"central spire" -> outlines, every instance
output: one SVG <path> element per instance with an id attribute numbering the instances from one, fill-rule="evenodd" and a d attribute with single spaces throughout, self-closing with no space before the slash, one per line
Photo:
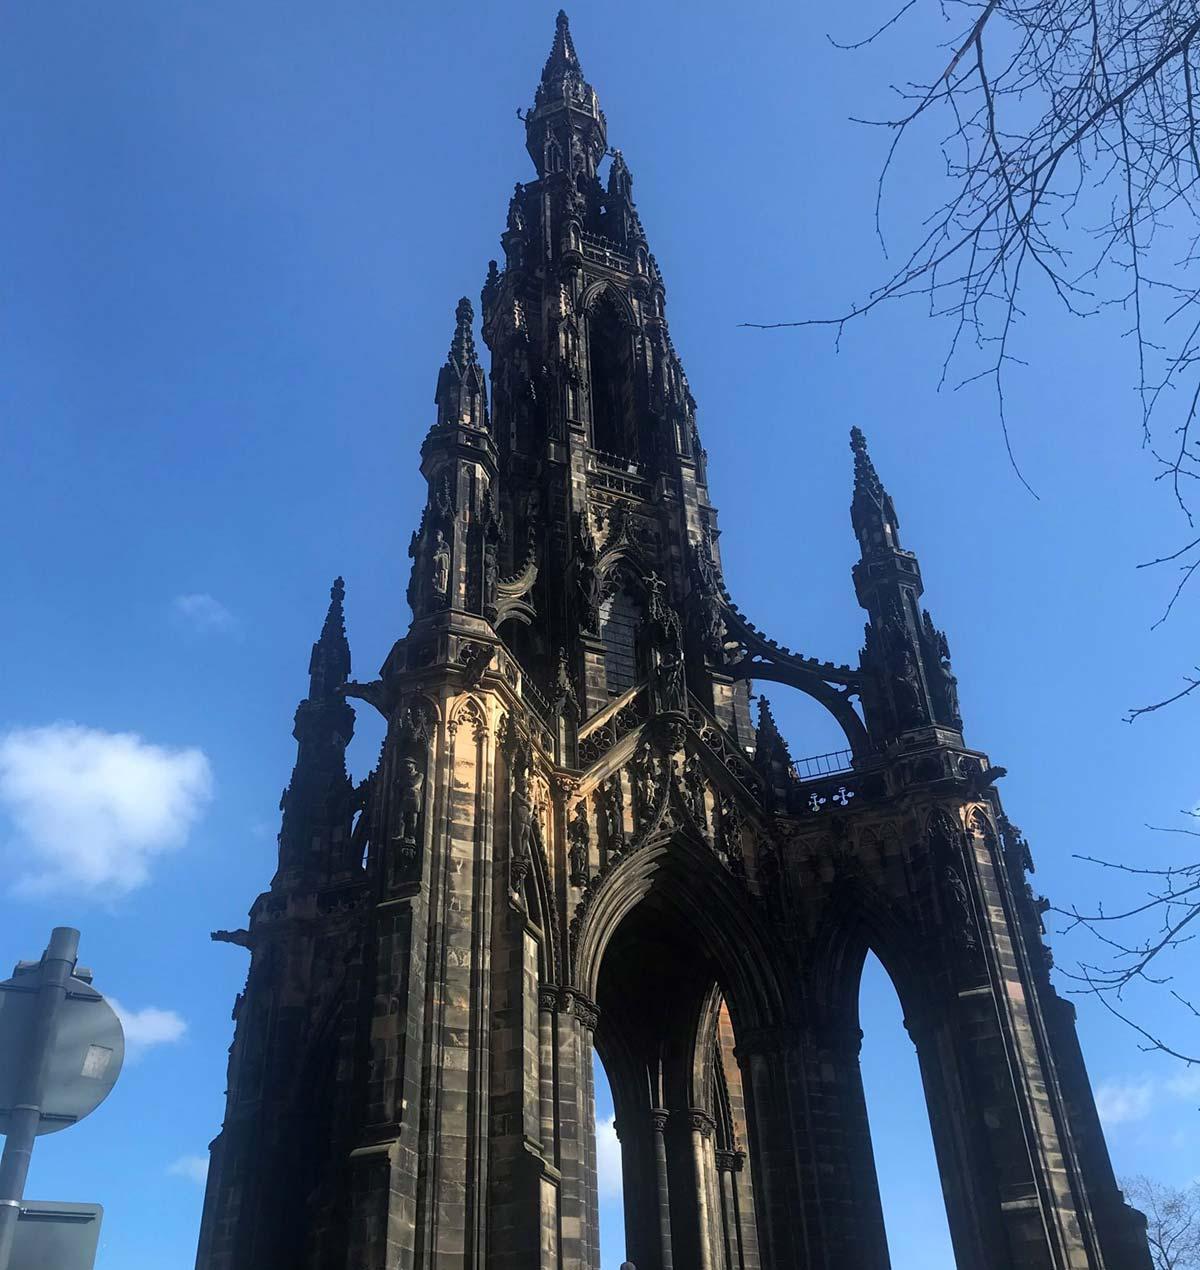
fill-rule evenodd
<path id="1" fill-rule="evenodd" d="M 565 11 L 559 10 L 556 20 L 556 29 L 551 51 L 542 73 L 542 84 L 547 85 L 560 81 L 563 75 L 573 72 L 581 76 L 582 72 L 569 29 L 569 21 Z"/>
<path id="2" fill-rule="evenodd" d="M 528 150 L 541 176 L 562 171 L 578 176 L 577 159 L 582 159 L 592 177 L 607 148 L 605 120 L 593 88 L 586 82 L 570 31 L 567 16 L 561 9 L 557 15 L 554 39 L 536 91 L 533 109 L 525 116 Z"/>

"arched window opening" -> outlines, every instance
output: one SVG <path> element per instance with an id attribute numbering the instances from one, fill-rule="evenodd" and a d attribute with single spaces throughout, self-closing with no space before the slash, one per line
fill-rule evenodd
<path id="1" fill-rule="evenodd" d="M 859 1013 L 863 1036 L 861 1071 L 892 1270 L 954 1270 L 955 1264 L 919 1065 L 913 1044 L 905 1030 L 899 1000 L 886 970 L 874 955 L 868 954 L 862 976 Z"/>
<path id="2" fill-rule="evenodd" d="M 593 1051 L 593 1080 L 595 1095 L 595 1128 L 600 1260 L 601 1267 L 619 1267 L 625 1260 L 625 1217 L 621 1146 L 617 1136 L 612 1092 L 607 1075 L 598 1055 Z"/>
<path id="3" fill-rule="evenodd" d="M 538 641 L 533 628 L 526 622 L 518 618 L 510 618 L 500 624 L 498 632 L 505 646 L 513 656 L 523 673 L 527 675 L 536 674 L 540 668 Z"/>
<path id="4" fill-rule="evenodd" d="M 599 612 L 599 631 L 603 643 L 607 690 L 610 698 L 619 697 L 639 680 L 637 638 L 641 620 L 641 605 L 625 586 L 620 586 L 601 601 Z"/>
<path id="5" fill-rule="evenodd" d="M 603 297 L 593 310 L 588 323 L 592 434 L 592 444 L 595 449 L 620 459 L 634 461 L 638 459 L 637 431 L 634 404 L 634 374 L 632 336 L 614 304 Z"/>

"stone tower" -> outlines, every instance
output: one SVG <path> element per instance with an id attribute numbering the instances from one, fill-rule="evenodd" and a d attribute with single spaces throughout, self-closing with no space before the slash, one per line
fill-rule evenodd
<path id="1" fill-rule="evenodd" d="M 525 127 L 535 178 L 517 186 L 482 296 L 482 337 L 491 353 L 490 389 L 476 351 L 471 303 L 461 300 L 420 461 L 429 496 L 410 546 L 412 623 L 372 682 L 351 682 L 340 579 L 310 663 L 310 691 L 296 713 L 297 765 L 283 798 L 278 870 L 241 931 L 216 933 L 252 954 L 246 988 L 235 1004 L 225 1123 L 213 1145 L 198 1270 L 590 1270 L 599 1265 L 592 1047 L 610 1074 L 622 1151 L 628 1258 L 641 1270 L 884 1270 L 888 1257 L 859 1069 L 858 983 L 869 949 L 894 979 L 920 1062 L 958 1267 L 973 1270 L 1142 1270 L 1150 1266 L 1140 1216 L 1125 1205 L 1113 1176 L 1068 1005 L 1052 988 L 1026 842 L 1002 811 L 989 758 L 966 744 L 946 639 L 920 605 L 923 578 L 860 432 L 853 430 L 855 593 L 868 618 L 860 664 L 842 667 L 793 652 L 761 633 L 728 596 L 693 399 L 665 322 L 665 286 L 631 195 L 633 186 L 561 16 Z M 845 752 L 795 762 L 764 703 L 755 725 L 749 707 L 751 681 L 772 680 L 813 696 L 845 731 Z M 343 762 L 354 719 L 351 697 L 381 712 L 388 726 L 377 768 L 355 787 Z"/>

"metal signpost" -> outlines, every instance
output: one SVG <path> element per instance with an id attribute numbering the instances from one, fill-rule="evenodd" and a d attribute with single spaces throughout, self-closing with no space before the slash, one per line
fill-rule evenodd
<path id="1" fill-rule="evenodd" d="M 40 963 L 19 963 L 12 978 L 0 984 L 0 1132 L 6 1135 L 0 1166 L 0 1270 L 50 1270 L 90 1270 L 95 1258 L 101 1213 L 99 1206 L 22 1201 L 35 1137 L 74 1125 L 98 1106 L 114 1086 L 124 1058 L 124 1035 L 119 1019 L 105 998 L 90 986 L 91 973 L 76 966 L 79 931 L 55 927 Z"/>

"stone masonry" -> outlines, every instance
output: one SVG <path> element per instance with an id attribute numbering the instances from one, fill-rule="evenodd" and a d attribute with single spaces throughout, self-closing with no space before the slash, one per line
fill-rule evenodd
<path id="1" fill-rule="evenodd" d="M 920 604 L 923 578 L 860 432 L 852 431 L 856 595 L 868 621 L 859 665 L 843 667 L 790 651 L 755 628 L 727 591 L 694 402 L 665 322 L 665 287 L 633 200 L 632 183 L 561 16 L 525 127 L 535 178 L 517 186 L 482 295 L 482 337 L 491 353 L 490 386 L 476 354 L 473 306 L 462 299 L 420 461 L 429 496 L 409 548 L 411 624 L 373 681 L 352 681 L 340 579 L 311 659 L 309 693 L 296 712 L 297 764 L 283 797 L 278 870 L 242 929 L 214 936 L 249 950 L 248 983 L 235 1005 L 225 1121 L 213 1145 L 197 1270 L 597 1270 L 599 1259 L 592 1051 L 611 1078 L 622 1150 L 628 1257 L 641 1270 L 885 1270 L 888 1255 L 859 1069 L 858 985 L 865 956 L 873 950 L 894 979 L 920 1062 L 957 1264 L 970 1270 L 1149 1270 L 1143 1222 L 1115 1184 L 1068 1004 L 1053 989 L 1027 843 L 1000 805 L 997 766 L 965 740 L 947 639 Z M 773 681 L 813 696 L 845 731 L 845 752 L 795 762 L 764 701 L 752 721 L 751 682 Z M 354 700 L 382 713 L 388 729 L 376 769 L 356 786 L 344 766 Z"/>

